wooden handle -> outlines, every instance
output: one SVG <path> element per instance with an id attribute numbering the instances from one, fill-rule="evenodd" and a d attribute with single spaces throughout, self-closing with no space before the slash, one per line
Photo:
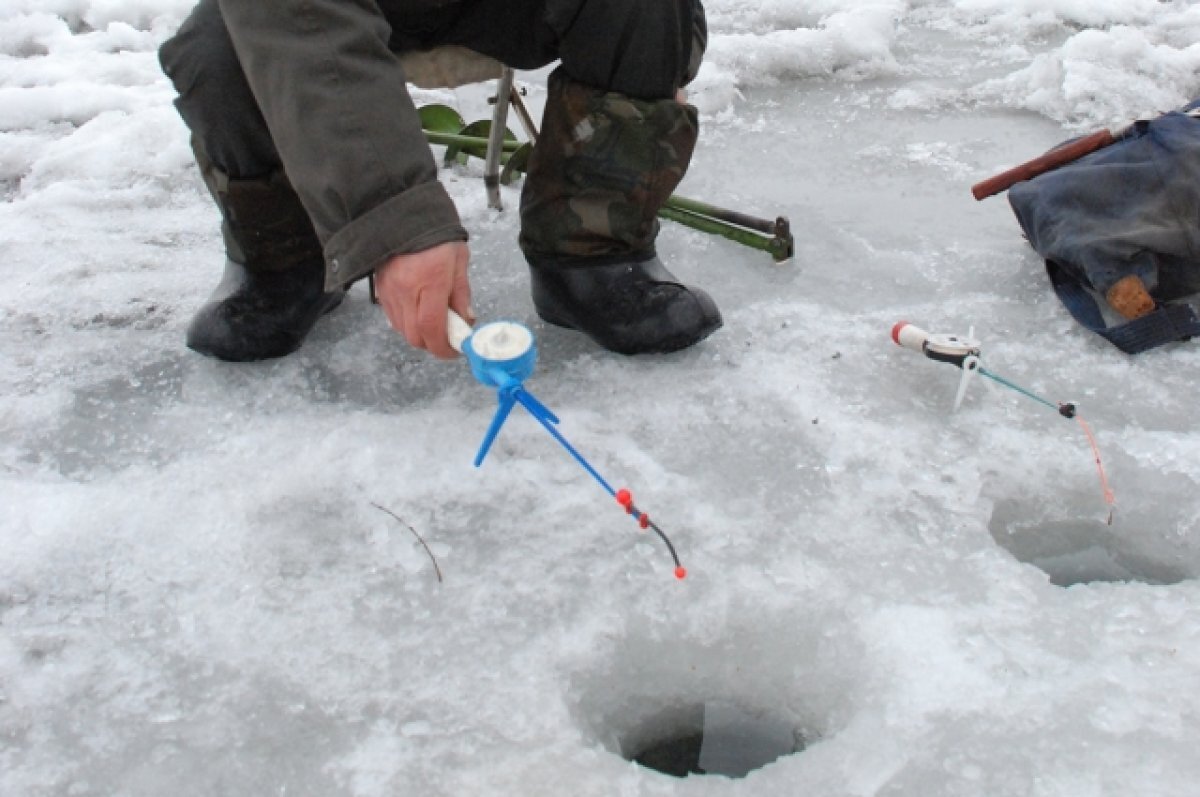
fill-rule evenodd
<path id="1" fill-rule="evenodd" d="M 1043 155 L 981 182 L 972 187 L 972 194 L 978 201 L 1006 190 L 1016 183 L 1030 179 L 1110 145 L 1116 140 L 1110 130 L 1102 130 L 1071 142 L 1048 152 Z"/>

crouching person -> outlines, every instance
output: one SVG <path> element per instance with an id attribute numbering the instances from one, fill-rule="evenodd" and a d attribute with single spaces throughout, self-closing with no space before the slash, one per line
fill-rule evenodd
<path id="1" fill-rule="evenodd" d="M 350 284 L 373 273 L 379 301 L 391 325 L 413 345 L 440 357 L 454 357 L 446 332 L 447 308 L 471 320 L 468 235 L 442 185 L 408 90 L 398 53 L 457 44 L 522 70 L 560 62 L 549 78 L 545 116 L 522 191 L 520 245 L 529 265 L 534 307 L 544 321 L 580 331 L 605 348 L 625 354 L 667 352 L 693 345 L 720 327 L 722 318 L 708 293 L 680 283 L 656 257 L 657 213 L 684 175 L 697 140 L 697 111 L 675 99 L 697 71 L 707 35 L 700 0 L 381 0 L 377 2 L 202 0 L 159 56 L 178 93 L 177 107 L 190 130 L 198 167 L 221 212 L 227 260 L 221 285 L 188 327 L 188 346 L 202 353 L 233 362 L 280 357 L 297 349 L 319 318 L 336 307 Z"/>

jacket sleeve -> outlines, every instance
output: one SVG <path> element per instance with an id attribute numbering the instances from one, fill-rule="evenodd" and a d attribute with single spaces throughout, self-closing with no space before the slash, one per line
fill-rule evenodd
<path id="1" fill-rule="evenodd" d="M 280 154 L 286 172 L 311 217 L 325 250 L 327 290 L 347 284 L 369 273 L 391 255 L 419 251 L 444 242 L 468 239 L 453 203 L 437 178 L 437 169 L 406 86 L 405 75 L 399 61 L 387 46 L 391 28 L 372 0 L 218 0 L 239 59 Z"/>

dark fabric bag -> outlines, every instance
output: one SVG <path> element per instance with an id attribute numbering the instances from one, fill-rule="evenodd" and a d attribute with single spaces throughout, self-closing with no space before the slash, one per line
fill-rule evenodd
<path id="1" fill-rule="evenodd" d="M 1077 321 L 1130 354 L 1200 334 L 1200 320 L 1191 304 L 1179 300 L 1200 293 L 1200 119 L 1184 113 L 1200 106 L 1199 99 L 1179 112 L 1171 112 L 1151 121 L 1136 122 L 1118 141 L 1071 163 L 1009 188 L 1009 201 L 1030 244 L 1044 258 L 1054 290 Z M 1141 279 L 1155 309 L 1131 322 L 1115 313 L 1104 298 L 1119 282 L 1131 276 Z"/>

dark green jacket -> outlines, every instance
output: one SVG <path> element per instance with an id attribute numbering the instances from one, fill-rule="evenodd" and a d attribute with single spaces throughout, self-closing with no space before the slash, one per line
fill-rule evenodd
<path id="1" fill-rule="evenodd" d="M 220 7 L 240 61 L 268 125 L 288 175 L 310 215 L 324 248 L 327 266 L 326 288 L 331 289 L 365 276 L 393 254 L 417 252 L 442 242 L 468 239 L 454 205 L 437 178 L 437 169 L 406 86 L 405 76 L 389 44 L 393 31 L 376 3 L 369 0 L 220 0 Z M 459 5 L 445 0 L 386 0 L 392 18 L 411 7 L 414 16 L 428 15 L 431 10 Z"/>

